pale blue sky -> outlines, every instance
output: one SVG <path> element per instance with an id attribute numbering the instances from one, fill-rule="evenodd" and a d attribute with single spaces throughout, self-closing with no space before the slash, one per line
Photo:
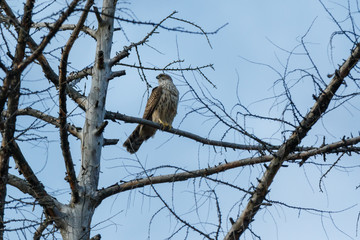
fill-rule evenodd
<path id="1" fill-rule="evenodd" d="M 237 103 L 237 90 L 242 103 L 255 113 L 280 118 L 283 104 L 275 106 L 274 100 L 260 101 L 281 92 L 281 86 L 273 87 L 274 81 L 280 78 L 269 68 L 248 62 L 244 59 L 270 65 L 281 73 L 289 55 L 285 50 L 303 54 L 304 49 L 298 46 L 302 36 L 311 28 L 305 40 L 309 51 L 324 80 L 329 81 L 326 76 L 349 55 L 351 44 L 344 38 L 334 38 L 334 52 L 330 51 L 329 41 L 332 33 L 338 30 L 319 2 L 314 0 L 294 1 L 221 1 L 152 1 L 139 0 L 117 5 L 131 9 L 139 20 L 158 22 L 176 9 L 176 17 L 188 20 L 200 26 L 206 31 L 213 31 L 224 24 L 229 23 L 217 35 L 209 35 L 212 50 L 204 36 L 179 33 L 160 29 L 158 34 L 151 37 L 148 43 L 151 47 L 145 46 L 139 48 L 143 65 L 161 67 L 178 58 L 178 50 L 181 59 L 185 60 L 182 66 L 197 66 L 213 64 L 215 69 L 203 71 L 216 86 L 216 90 L 196 73 L 195 76 L 202 86 L 210 90 L 213 96 L 221 100 L 228 111 Z M 356 239 L 359 191 L 354 188 L 360 183 L 353 169 L 345 171 L 333 170 L 323 181 L 324 192 L 320 192 L 319 179 L 326 170 L 312 165 L 300 168 L 294 163 L 287 168 L 282 168 L 271 187 L 270 198 L 294 206 L 333 211 L 338 211 L 353 206 L 350 210 L 332 215 L 333 221 L 328 215 L 288 209 L 277 205 L 259 211 L 251 226 L 253 231 L 263 239 L 295 240 L 300 239 Z M 96 226 L 92 234 L 100 233 L 103 239 L 147 239 L 150 219 L 163 206 L 158 199 L 145 196 L 155 194 L 148 188 L 122 193 L 105 200 L 95 213 L 92 224 Z M 193 142 L 195 141 L 160 132 L 142 146 L 137 155 L 140 162 L 148 168 L 164 165 L 171 165 L 191 170 L 214 165 L 225 160 L 230 161 L 237 160 L 250 156 L 248 152 L 216 149 Z M 177 212 L 187 221 L 194 223 L 203 222 L 195 225 L 206 232 L 215 229 L 206 222 L 217 224 L 216 206 L 204 197 L 209 189 L 204 181 L 195 183 L 191 180 L 181 183 L 157 185 L 155 187 Z M 131 174 L 142 172 L 136 160 L 123 149 L 122 143 L 136 125 L 110 123 L 105 132 L 105 138 L 120 138 L 119 145 L 103 148 L 102 173 L 99 187 L 105 187 L 123 179 L 128 180 L 134 178 Z M 68 189 L 63 179 L 65 171 L 57 138 L 57 133 L 54 128 L 54 134 L 49 136 L 50 143 L 43 143 L 38 146 L 23 143 L 24 153 L 48 190 Z M 126 76 L 110 81 L 107 103 L 107 109 L 134 116 L 141 116 L 144 108 L 143 97 L 146 88 L 135 69 L 126 69 Z M 309 134 L 303 143 L 318 145 L 326 134 L 328 143 L 338 141 L 344 135 L 359 132 L 354 123 L 359 121 L 359 111 L 347 104 L 345 108 L 340 108 L 326 116 Z M 219 126 L 208 135 L 214 123 L 198 115 L 190 115 L 179 125 L 192 106 L 186 95 L 179 106 L 179 112 L 172 126 L 206 137 L 219 140 L 226 128 Z M 220 185 L 211 184 L 218 194 L 222 210 L 223 229 L 225 235 L 230 226 L 228 218 L 235 216 L 245 206 L 238 204 L 243 194 Z M 218 178 L 247 189 L 261 176 L 263 166 L 252 166 L 219 174 Z M 154 218 L 151 228 L 151 239 L 167 239 L 179 226 L 167 210 L 163 210 Z M 113 52 L 121 51 L 124 45 L 141 40 L 152 28 L 121 23 L 127 39 L 122 32 L 115 32 Z M 95 50 L 93 40 L 82 37 L 70 55 L 70 60 L 76 68 L 80 69 L 92 63 Z M 282 144 L 279 124 L 248 119 L 246 123 L 249 131 L 266 140 L 271 139 L 274 144 Z M 313 84 L 308 80 L 304 80 L 294 89 L 293 96 L 303 114 L 313 105 Z M 289 68 L 311 68 L 307 58 L 302 55 L 292 55 Z M 332 1 L 324 1 L 341 21 L 346 17 L 346 10 Z M 73 160 L 80 166 L 80 142 L 75 139 L 72 143 Z M 170 73 L 183 96 L 187 88 L 177 73 Z M 194 209 L 194 186 L 197 190 L 199 203 L 203 204 L 199 210 L 200 221 Z M 147 78 L 153 86 L 157 85 L 155 78 L 158 72 L 145 71 Z M 344 165 L 356 165 L 357 156 L 344 158 Z M 226 137 L 225 141 L 243 141 L 243 137 L 233 134 Z M 29 78 L 35 80 L 43 77 L 38 70 L 29 73 Z M 129 64 L 137 63 L 134 50 L 125 62 Z M 188 239 L 202 239 L 200 235 L 191 231 Z M 75 123 L 82 128 L 83 117 L 74 118 Z M 184 239 L 185 230 L 171 239 Z M 194 76 L 187 72 L 186 77 L 195 85 Z M 170 20 L 164 25 L 171 26 L 177 25 L 177 21 Z M 65 200 L 69 197 L 67 192 L 56 197 Z M 61 44 L 65 38 L 59 37 L 52 44 Z M 253 239 L 248 230 L 242 239 Z M 332 156 L 327 159 L 331 165 L 338 156 Z M 164 169 L 156 173 L 172 173 L 175 171 Z M 189 30 L 198 30 L 192 26 L 180 24 Z M 85 89 L 90 89 L 90 78 Z M 319 156 L 315 161 L 323 163 Z M 200 184 L 204 192 L 198 190 Z M 295 80 L 298 75 L 290 76 Z M 124 12 L 121 17 L 128 17 Z M 55 106 L 53 113 L 58 112 Z M 358 103 L 353 99 L 352 104 Z M 294 120 L 289 116 L 288 121 Z"/>
<path id="2" fill-rule="evenodd" d="M 150 40 L 149 44 L 162 52 L 163 56 L 150 49 L 142 48 L 144 52 L 143 63 L 155 64 L 160 67 L 177 57 L 177 43 L 179 48 L 181 58 L 186 60 L 186 65 L 203 65 L 213 63 L 216 71 L 205 71 L 207 75 L 217 86 L 216 90 L 203 83 L 218 98 L 222 100 L 229 110 L 236 102 L 236 84 L 238 71 L 240 84 L 239 93 L 242 103 L 256 113 L 267 115 L 273 101 L 255 102 L 273 95 L 272 82 L 279 77 L 265 67 L 248 63 L 241 57 L 257 62 L 268 64 L 281 71 L 288 55 L 273 44 L 289 51 L 293 50 L 313 23 L 312 27 L 305 41 L 309 43 L 307 46 L 323 77 L 334 70 L 330 57 L 329 41 L 331 34 L 337 29 L 318 1 L 230 1 L 220 2 L 211 1 L 135 1 L 129 6 L 140 19 L 160 20 L 174 10 L 179 12 L 176 16 L 193 22 L 210 32 L 225 23 L 230 23 L 216 35 L 209 36 L 213 49 L 210 49 L 204 37 L 169 32 L 162 30 Z M 282 201 L 291 205 L 338 211 L 356 204 L 360 193 L 354 189 L 358 181 L 346 173 L 333 172 L 325 180 L 327 192 L 320 193 L 318 183 L 321 173 L 316 167 L 309 167 L 305 170 L 294 165 L 281 170 L 272 186 L 270 195 L 272 199 Z M 331 239 L 346 239 L 345 235 L 335 228 L 328 215 L 320 216 L 276 206 L 258 212 L 252 225 L 253 231 L 264 239 L 327 239 L 326 235 Z M 169 164 L 191 169 L 216 163 L 224 158 L 235 160 L 244 157 L 247 153 L 238 153 L 214 154 L 211 149 L 195 143 L 191 140 L 175 137 L 163 145 L 169 134 L 159 133 L 147 143 L 138 155 L 141 161 L 150 166 Z M 119 234 L 124 234 L 124 239 L 128 238 L 126 234 L 138 234 L 137 239 L 146 239 L 147 227 L 146 223 L 139 223 L 139 218 L 153 214 L 155 209 L 160 206 L 159 201 L 145 199 L 138 193 L 126 194 L 117 198 L 113 203 L 119 211 L 124 208 L 124 202 L 131 203 L 124 220 L 119 221 L 125 225 L 117 229 Z M 347 212 L 333 216 L 336 226 L 353 237 L 355 236 L 358 207 L 354 207 Z M 175 202 L 185 202 L 184 205 L 175 204 L 175 209 L 190 210 L 194 203 L 190 199 L 192 183 L 188 182 L 175 184 L 175 188 L 180 195 L 175 196 Z M 168 226 L 169 217 L 166 211 L 152 226 L 152 239 L 164 239 L 177 225 L 173 222 Z M 128 93 L 131 101 L 138 102 L 142 94 L 135 95 L 122 85 L 124 80 L 128 84 L 144 85 L 138 79 L 136 71 L 127 70 L 128 76 L 113 83 L 114 88 L 109 94 L 123 88 L 124 94 Z M 346 123 L 341 129 L 338 123 L 330 121 L 324 123 L 335 136 L 326 141 L 337 141 L 344 133 L 358 130 L 350 127 L 355 117 L 344 110 Z M 312 105 L 313 87 L 305 82 L 299 88 L 299 94 L 294 96 L 304 114 Z M 196 117 L 182 123 L 181 128 L 203 136 L 207 136 L 210 124 Z M 228 223 L 228 209 L 233 206 L 240 194 L 227 192 L 226 188 L 218 187 L 219 194 L 224 194 L 221 198 L 223 221 Z M 253 123 L 249 120 L 248 125 L 255 133 L 264 138 L 275 137 L 274 143 L 279 144 L 282 140 L 272 135 L 277 127 L 273 124 Z M 245 188 L 250 186 L 249 180 L 256 177 L 260 168 L 252 169 L 236 169 L 230 174 L 239 175 L 234 182 Z M 108 101 L 110 109 L 123 109 L 125 113 L 137 115 L 139 110 L 123 101 L 123 94 L 116 94 L 116 101 Z M 343 39 L 343 43 L 335 45 L 334 58 L 334 65 L 341 63 L 341 59 L 348 57 L 350 44 Z M 141 39 L 145 32 L 124 24 L 124 28 L 131 42 Z M 306 68 L 311 66 L 304 56 L 293 56 L 290 67 Z M 188 110 L 187 103 L 183 103 L 174 124 L 176 126 Z M 165 195 L 171 193 L 172 186 L 157 186 Z M 310 135 L 324 135 L 324 127 L 318 126 Z M 211 205 L 209 218 L 216 223 L 214 210 L 215 206 Z M 221 136 L 223 131 L 220 127 L 218 132 L 214 131 L 211 136 Z M 331 9 L 344 10 L 334 4 L 329 4 Z M 310 138 L 305 141 L 310 144 L 315 144 L 316 139 Z M 148 76 L 154 80 L 155 73 L 149 72 Z M 299 46 L 294 52 L 305 52 Z M 169 151 L 174 152 L 175 156 L 167 157 Z M 344 198 L 348 194 L 355 194 L 353 198 Z M 200 239 L 196 232 L 191 239 Z M 275 108 L 271 114 L 279 116 Z M 123 140 L 130 132 L 125 130 Z M 181 234 L 173 239 L 183 239 Z M 248 231 L 245 239 L 251 239 Z M 198 159 L 197 151 L 203 154 Z M 141 205 L 141 216 L 137 214 Z M 337 157 L 328 157 L 333 161 Z M 129 221 L 133 223 L 128 226 Z"/>

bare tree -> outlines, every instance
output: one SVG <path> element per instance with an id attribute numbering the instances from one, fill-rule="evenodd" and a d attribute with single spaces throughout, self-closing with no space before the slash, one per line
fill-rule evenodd
<path id="1" fill-rule="evenodd" d="M 210 35 L 218 32 L 222 27 L 213 32 L 206 32 L 194 22 L 180 18 L 175 11 L 155 21 L 140 21 L 127 7 L 117 7 L 117 1 L 103 0 L 101 7 L 91 0 L 84 1 L 74 0 L 56 11 L 54 2 L 38 2 L 27 0 L 21 10 L 3 0 L 0 11 L 1 49 L 0 63 L 2 82 L 0 97 L 2 144 L 0 155 L 0 239 L 5 239 L 7 233 L 14 232 L 27 238 L 31 233 L 34 239 L 58 238 L 60 232 L 62 239 L 100 239 L 100 234 L 93 236 L 95 210 L 111 197 L 139 190 L 144 197 L 157 199 L 161 205 L 149 221 L 149 237 L 156 218 L 164 211 L 177 223 L 168 238 L 173 238 L 181 233 L 188 239 L 195 237 L 206 239 L 239 239 L 247 229 L 253 237 L 259 237 L 251 226 L 257 212 L 273 205 L 300 210 L 319 212 L 324 210 L 289 205 L 281 201 L 271 200 L 268 193 L 280 169 L 288 164 L 297 164 L 304 168 L 310 165 L 329 167 L 319 180 L 320 191 L 323 178 L 337 167 L 341 167 L 340 160 L 346 156 L 359 153 L 360 136 L 338 136 L 338 141 L 327 143 L 326 136 L 320 144 L 301 145 L 311 130 L 322 121 L 326 121 L 326 115 L 357 99 L 359 91 L 357 62 L 360 58 L 360 46 L 358 42 L 357 26 L 351 4 L 347 5 L 349 31 L 336 19 L 321 1 L 322 5 L 339 29 L 332 37 L 344 36 L 346 41 L 351 43 L 351 52 L 343 63 L 329 75 L 330 81 L 326 81 L 319 71 L 308 50 L 306 40 L 308 32 L 304 34 L 296 50 L 301 49 L 301 56 L 307 59 L 311 67 L 305 68 L 294 67 L 288 62 L 297 54 L 293 51 L 287 51 L 288 57 L 282 73 L 269 65 L 260 64 L 279 74 L 272 87 L 282 89 L 272 99 L 281 110 L 276 116 L 259 113 L 242 104 L 240 96 L 230 111 L 214 95 L 216 88 L 207 71 L 213 67 L 208 62 L 202 66 L 186 67 L 178 55 L 161 68 L 154 62 L 144 62 L 142 48 L 146 46 L 158 51 L 149 44 L 156 34 L 166 31 L 203 37 L 211 49 Z M 148 72 L 170 72 L 184 88 L 182 101 L 190 106 L 181 123 L 195 115 L 211 123 L 206 137 L 176 128 L 169 129 L 151 121 L 128 115 L 121 108 L 111 111 L 107 108 L 109 82 L 126 75 L 125 70 L 135 70 L 143 81 L 143 92 L 148 92 L 152 84 L 148 79 Z M 177 164 L 146 166 L 146 161 L 137 155 L 130 157 L 117 147 L 119 139 L 106 138 L 108 128 L 125 131 L 122 122 L 144 124 L 181 137 L 201 143 L 199 149 L 212 148 L 205 151 L 220 155 L 221 162 L 199 164 L 198 168 L 190 168 Z M 62 161 L 66 170 L 65 180 L 68 184 L 70 198 L 61 196 L 60 189 L 52 192 L 44 181 L 53 180 L 50 176 L 42 181 L 30 160 L 33 153 L 24 146 L 29 143 L 36 145 L 42 142 L 54 145 L 60 145 L 62 156 L 50 156 L 56 162 Z M 109 185 L 101 186 L 102 160 L 105 151 L 114 151 L 130 160 L 131 164 L 122 164 L 120 172 Z M 115 39 L 114 34 L 122 34 L 126 37 L 122 24 L 148 26 L 150 31 L 135 42 L 122 45 L 123 49 L 115 53 L 112 49 Z M 193 186 L 190 216 L 176 207 L 175 186 L 184 181 Z M 309 110 L 302 110 L 292 95 L 305 79 L 313 84 L 313 104 Z M 262 124 L 276 122 L 281 130 L 277 132 L 280 144 L 270 138 L 258 136 L 247 126 L 247 122 L 253 119 Z M 76 44 L 86 39 L 94 39 L 93 60 L 87 60 L 78 65 L 72 63 L 70 54 L 76 50 Z M 257 166 L 259 170 L 257 176 L 251 176 L 248 184 L 240 184 L 235 181 L 242 169 Z M 40 70 L 45 77 L 40 84 L 27 84 L 27 75 L 32 73 L 39 74 Z M 329 165 L 311 160 L 320 155 L 324 160 L 335 154 L 338 159 Z M 23 192 L 15 197 L 8 195 L 9 185 Z M 17 211 L 23 214 L 23 219 L 10 218 L 7 212 Z M 48 139 L 55 128 L 58 141 L 54 143 Z M 232 207 L 222 203 L 222 198 L 232 198 Z M 232 191 L 232 196 L 226 195 L 220 187 Z M 166 185 L 170 191 L 161 191 L 161 184 Z M 33 208 L 32 218 L 24 211 Z M 205 203 L 212 205 L 203 213 Z M 127 57 L 133 59 L 136 63 L 126 62 Z M 86 78 L 92 79 L 87 89 Z M 16 166 L 18 173 L 11 169 L 12 164 Z M 76 153 L 81 160 L 76 164 Z M 246 150 L 247 156 L 239 157 Z"/>

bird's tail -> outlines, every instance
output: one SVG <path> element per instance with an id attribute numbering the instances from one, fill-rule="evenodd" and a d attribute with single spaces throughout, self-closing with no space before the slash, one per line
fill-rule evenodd
<path id="1" fill-rule="evenodd" d="M 138 125 L 132 133 L 124 143 L 123 146 L 126 148 L 128 152 L 132 154 L 136 152 L 137 152 L 141 145 L 144 141 L 144 139 L 140 138 L 140 129 L 141 125 Z"/>

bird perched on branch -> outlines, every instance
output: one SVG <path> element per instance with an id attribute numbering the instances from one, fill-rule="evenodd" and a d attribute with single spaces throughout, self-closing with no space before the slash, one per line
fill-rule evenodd
<path id="1" fill-rule="evenodd" d="M 156 77 L 158 80 L 159 86 L 154 88 L 147 102 L 144 113 L 143 118 L 161 124 L 164 128 L 171 127 L 174 118 L 177 113 L 177 108 L 179 100 L 179 93 L 170 76 L 166 74 L 160 74 Z M 155 134 L 157 129 L 145 125 L 139 124 L 128 138 L 123 145 L 127 150 L 128 152 L 133 153 L 137 152 L 142 143 L 147 140 Z"/>

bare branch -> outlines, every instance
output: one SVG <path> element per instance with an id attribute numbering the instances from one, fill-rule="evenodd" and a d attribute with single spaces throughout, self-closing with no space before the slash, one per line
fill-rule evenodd
<path id="1" fill-rule="evenodd" d="M 115 113 L 108 110 L 105 115 L 105 119 L 109 119 L 113 121 L 119 120 L 130 123 L 137 123 L 150 126 L 157 129 L 177 135 L 185 137 L 196 141 L 206 145 L 216 146 L 233 149 L 248 150 L 262 151 L 267 150 L 275 150 L 279 149 L 279 146 L 268 146 L 264 147 L 263 145 L 237 144 L 238 143 L 229 142 L 214 140 L 202 137 L 193 133 L 173 128 L 164 128 L 160 124 L 141 118 L 134 117 L 119 113 Z M 317 148 L 313 147 L 296 147 L 295 150 L 298 151 L 307 151 L 312 150 L 316 151 Z"/>
<path id="2" fill-rule="evenodd" d="M 168 129 L 168 128 L 164 129 L 160 124 L 141 118 L 134 117 L 128 116 L 124 114 L 107 111 L 105 115 L 105 119 L 118 120 L 124 121 L 130 123 L 138 123 L 150 126 L 160 130 L 175 134 L 176 135 L 186 137 L 207 145 L 217 146 L 226 148 L 246 150 L 257 150 L 262 151 L 270 149 L 278 149 L 275 147 L 266 147 L 266 148 L 262 145 L 257 145 L 239 144 L 228 142 L 213 140 L 202 137 L 195 134 L 178 129 L 172 128 Z"/>
<path id="3" fill-rule="evenodd" d="M 108 79 L 109 80 L 111 80 L 117 77 L 123 76 L 127 74 L 126 73 L 125 70 L 119 70 L 121 71 L 116 71 L 112 72 L 112 73 Z"/>
<path id="4" fill-rule="evenodd" d="M 69 83 L 74 80 L 83 78 L 88 76 L 92 74 L 92 67 L 87 67 L 77 72 L 71 72 L 68 77 L 67 76 L 66 82 Z"/>
<path id="5" fill-rule="evenodd" d="M 199 26 L 194 23 L 187 20 L 182 19 L 174 17 L 169 17 L 172 19 L 182 22 L 184 22 L 193 26 L 199 29 L 203 34 L 205 36 L 210 47 L 212 50 L 212 46 L 206 32 Z"/>
<path id="6" fill-rule="evenodd" d="M 166 67 L 162 68 L 154 67 L 145 67 L 141 65 L 142 66 L 133 65 L 122 63 L 116 63 L 115 65 L 123 66 L 133 68 L 141 69 L 145 70 L 160 71 L 199 71 L 200 69 L 209 68 L 213 68 L 213 64 L 210 64 L 202 66 L 197 67 L 193 67 L 177 68 L 170 68 Z"/>
<path id="7" fill-rule="evenodd" d="M 123 48 L 125 49 L 121 51 L 122 52 L 117 53 L 115 57 L 110 60 L 110 66 L 112 66 L 117 63 L 121 60 L 129 56 L 131 54 L 129 53 L 132 47 L 131 45 Z"/>
<path id="8" fill-rule="evenodd" d="M 18 35 L 16 47 L 11 70 L 8 70 L 0 93 L 0 112 L 2 113 L 5 105 L 5 101 L 7 101 L 7 106 L 8 114 L 5 119 L 4 123 L 1 127 L 2 138 L 0 154 L 0 239 L 3 239 L 4 227 L 4 211 L 6 192 L 6 187 L 8 178 L 9 160 L 10 155 L 14 154 L 11 145 L 14 144 L 14 135 L 16 128 L 16 117 L 14 114 L 18 108 L 19 104 L 21 80 L 20 80 L 22 71 L 19 67 L 25 56 L 26 41 L 26 37 L 29 33 L 34 5 L 34 0 L 28 0 L 24 6 L 24 13 L 20 27 L 17 27 L 18 31 Z M 5 0 L 0 2 L 2 8 L 8 8 L 8 5 Z"/>
<path id="9" fill-rule="evenodd" d="M 9 174 L 8 177 L 8 184 L 16 188 L 22 192 L 26 194 L 28 194 L 35 198 L 36 198 L 36 194 L 33 190 L 30 184 L 24 180 L 18 177 L 11 174 Z"/>
<path id="10" fill-rule="evenodd" d="M 99 234 L 96 235 L 89 240 L 100 240 L 101 239 L 101 235 Z"/>
<path id="11" fill-rule="evenodd" d="M 143 45 L 149 39 L 151 35 L 153 35 L 158 27 L 165 21 L 178 12 L 175 11 L 161 21 L 153 28 L 151 32 L 150 32 L 140 41 L 136 43 L 133 43 L 128 46 L 124 47 L 124 50 L 119 53 L 113 58 L 111 59 L 109 64 L 110 66 L 110 67 L 117 63 L 124 58 L 128 56 L 131 49 L 136 46 Z"/>
<path id="12" fill-rule="evenodd" d="M 267 155 L 263 156 L 243 159 L 236 161 L 223 163 L 216 166 L 192 171 L 183 170 L 184 172 L 172 174 L 156 176 L 148 178 L 137 179 L 121 184 L 115 184 L 106 188 L 98 190 L 96 200 L 99 205 L 103 199 L 118 193 L 138 188 L 152 184 L 157 184 L 171 182 L 184 181 L 192 178 L 205 177 L 232 169 L 245 166 L 269 162 L 273 159 L 273 155 Z M 317 148 L 294 154 L 289 154 L 284 161 L 291 161 L 299 159 L 307 159 L 316 155 L 335 153 L 333 154 L 342 153 L 346 153 L 350 151 L 359 151 L 360 148 L 352 148 L 351 146 L 358 144 L 360 141 L 360 136 L 357 137 L 336 142 Z"/>
<path id="13" fill-rule="evenodd" d="M 291 152 L 295 150 L 296 147 L 306 135 L 314 124 L 319 120 L 321 116 L 326 110 L 335 93 L 341 85 L 344 79 L 349 73 L 352 68 L 356 65 L 360 57 L 360 44 L 358 44 L 350 56 L 336 72 L 335 75 L 327 87 L 320 95 L 308 114 L 304 118 L 299 125 L 294 131 L 290 137 L 280 148 L 277 152 L 266 170 L 255 191 L 242 213 L 235 223 L 232 226 L 225 238 L 227 240 L 239 239 L 243 232 L 247 229 L 253 218 L 259 209 L 267 194 L 268 189 L 281 166 Z"/>
<path id="14" fill-rule="evenodd" d="M 320 192 L 323 192 L 321 185 L 322 181 L 322 179 L 326 177 L 326 176 L 337 164 L 340 160 L 345 154 L 346 153 L 342 153 L 338 158 L 331 166 L 321 177 L 319 180 L 319 186 Z"/>
<path id="15" fill-rule="evenodd" d="M 67 179 L 70 185 L 72 193 L 72 202 L 75 203 L 79 200 L 78 186 L 72 158 L 68 139 L 67 122 L 67 117 L 66 94 L 66 78 L 68 59 L 69 54 L 71 49 L 77 38 L 80 31 L 84 24 L 88 14 L 89 9 L 93 4 L 93 0 L 88 0 L 83 11 L 81 16 L 76 26 L 66 44 L 62 53 L 59 69 L 59 113 L 60 135 L 61 147 L 65 163 L 67 174 Z"/>
<path id="16" fill-rule="evenodd" d="M 19 66 L 23 59 L 25 55 L 26 40 L 26 36 L 29 35 L 30 26 L 32 15 L 32 10 L 34 6 L 34 2 L 29 0 L 24 7 L 24 14 L 21 22 L 17 22 L 17 24 L 15 27 L 18 32 L 18 41 L 16 46 L 15 55 L 13 59 L 13 68 L 7 71 L 7 76 L 4 81 L 0 94 L 0 110 L 2 111 L 7 97 L 9 88 L 11 88 L 11 79 L 16 79 L 17 77 L 22 71 L 19 70 Z M 1 7 L 5 11 L 7 15 L 10 15 L 10 18 L 14 16 L 10 8 L 5 0 L 0 2 Z M 14 86 L 17 85 L 13 83 Z"/>
<path id="17" fill-rule="evenodd" d="M 46 114 L 38 110 L 37 110 L 30 108 L 27 108 L 23 109 L 18 109 L 15 114 L 18 115 L 26 115 L 35 117 L 53 125 L 57 127 L 60 127 L 60 121 L 59 119 L 52 116 Z M 77 138 L 80 139 L 82 139 L 82 135 L 81 128 L 75 127 L 74 125 L 66 124 L 66 127 L 67 131 Z"/>
<path id="18" fill-rule="evenodd" d="M 34 192 L 35 198 L 44 209 L 47 215 L 56 223 L 59 228 L 64 224 L 62 219 L 62 215 L 58 207 L 61 204 L 58 202 L 47 193 L 43 185 L 38 179 L 26 160 L 16 142 L 10 142 L 10 146 L 12 153 L 13 157 L 18 168 L 25 178 L 31 187 L 32 191 Z"/>
<path id="19" fill-rule="evenodd" d="M 115 145 L 119 142 L 119 139 L 108 139 L 104 138 L 104 143 L 103 144 L 104 146 Z"/>
<path id="20" fill-rule="evenodd" d="M 73 0 L 69 5 L 67 9 L 63 12 L 59 19 L 54 23 L 54 27 L 49 31 L 48 35 L 45 36 L 42 41 L 29 57 L 28 57 L 19 65 L 18 70 L 19 71 L 20 71 L 24 69 L 31 63 L 41 55 L 43 51 L 50 41 L 55 35 L 56 34 L 63 23 L 71 14 L 75 9 L 75 8 L 80 0 Z"/>
<path id="21" fill-rule="evenodd" d="M 146 76 L 144 72 L 144 70 L 142 66 L 142 63 L 138 49 L 137 45 L 136 47 L 135 45 L 135 50 L 136 54 L 139 64 L 140 68 L 139 69 L 139 75 L 143 82 L 144 81 L 145 81 L 147 88 L 151 88 L 151 86 L 147 80 Z"/>
<path id="22" fill-rule="evenodd" d="M 49 220 L 50 219 L 45 219 L 36 230 L 34 234 L 34 235 L 33 239 L 36 240 L 40 240 L 41 237 L 44 230 L 51 224 L 52 224 L 53 221 Z"/>
<path id="23" fill-rule="evenodd" d="M 182 33 L 193 34 L 205 35 L 203 34 L 210 35 L 214 35 L 218 33 L 221 30 L 226 27 L 229 23 L 225 23 L 213 31 L 209 32 L 210 31 L 206 31 L 206 32 L 202 30 L 198 31 L 194 31 L 188 30 L 178 27 L 169 27 L 162 25 L 159 26 L 159 28 L 165 29 L 165 30 L 178 32 Z M 156 26 L 159 24 L 155 22 L 138 21 L 133 19 L 127 19 L 119 17 L 116 17 L 114 18 L 122 22 L 125 22 L 138 25 L 143 25 Z M 199 26 L 195 25 L 195 24 L 188 21 L 187 22 L 183 21 L 180 21 L 184 19 L 179 19 L 179 21 L 184 22 L 191 25 L 196 26 L 194 27 L 199 28 Z M 119 30 L 118 28 L 114 30 Z"/>
<path id="24" fill-rule="evenodd" d="M 98 9 L 97 7 L 94 7 L 94 12 L 97 19 L 99 25 L 102 25 L 103 23 L 103 19 L 102 19 Z"/>
<path id="25" fill-rule="evenodd" d="M 54 85 L 58 87 L 59 83 L 59 78 L 58 76 L 51 67 L 47 60 L 41 52 L 38 57 L 37 55 L 37 60 L 38 60 L 42 68 L 45 75 Z M 71 98 L 78 104 L 81 109 L 85 110 L 87 105 L 87 99 L 73 88 L 67 85 L 66 89 L 69 96 Z M 21 26 L 11 9 L 8 5 L 5 5 L 5 1 L 1 2 L 3 8 L 10 19 L 12 24 L 14 24 L 15 28 L 18 29 L 17 26 Z M 39 49 L 39 47 L 35 41 L 34 41 L 30 35 L 28 35 L 26 39 L 27 39 L 27 43 L 29 47 L 33 52 L 37 49 Z M 0 94 L 0 100 L 2 99 L 1 94 L 5 91 L 3 90 Z M 4 83 L 3 89 L 5 89 L 4 88 L 5 84 Z"/>
<path id="26" fill-rule="evenodd" d="M 108 121 L 104 121 L 99 127 L 96 132 L 95 134 L 98 135 L 104 134 L 103 133 L 105 129 L 108 124 Z"/>
<path id="27" fill-rule="evenodd" d="M 51 23 L 39 22 L 37 23 L 33 23 L 32 26 L 34 28 L 46 28 L 50 29 L 54 28 L 55 24 L 56 23 Z M 86 26 L 82 26 L 81 31 L 87 34 L 96 40 L 96 31 Z M 75 29 L 77 25 L 75 24 L 62 24 L 59 30 L 73 30 Z"/>
<path id="28" fill-rule="evenodd" d="M 1 61 L 0 62 L 0 68 L 4 71 L 5 75 L 8 71 L 9 70 L 7 66 Z"/>

